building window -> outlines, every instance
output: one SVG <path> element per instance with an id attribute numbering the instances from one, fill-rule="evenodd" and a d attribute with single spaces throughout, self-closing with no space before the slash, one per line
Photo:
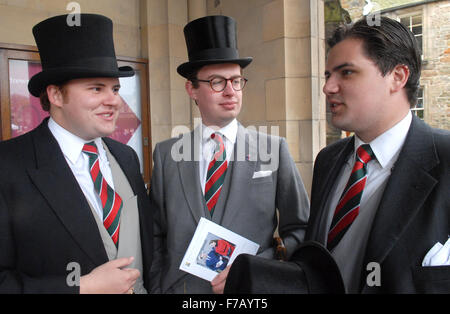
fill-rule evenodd
<path id="1" fill-rule="evenodd" d="M 417 104 L 411 109 L 412 113 L 419 117 L 419 118 L 423 120 L 424 118 L 424 102 L 423 91 L 423 87 L 420 87 L 418 91 Z"/>
<path id="2" fill-rule="evenodd" d="M 423 30 L 422 13 L 414 13 L 409 15 L 403 16 L 400 17 L 400 22 L 410 30 L 414 35 L 418 43 L 418 45 L 422 55 L 423 55 L 423 44 L 422 46 L 423 40 Z"/>

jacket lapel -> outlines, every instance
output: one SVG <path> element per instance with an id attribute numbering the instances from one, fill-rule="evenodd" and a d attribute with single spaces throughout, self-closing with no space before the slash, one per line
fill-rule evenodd
<path id="1" fill-rule="evenodd" d="M 397 161 L 394 166 L 375 217 L 368 243 L 365 259 L 365 264 L 369 262 L 375 262 L 382 263 L 393 247 L 398 239 L 409 223 L 415 216 L 425 200 L 433 189 L 437 181 L 428 171 L 433 168 L 439 163 L 435 150 L 434 140 L 429 127 L 413 115 L 412 123 L 403 147 Z"/>
<path id="2" fill-rule="evenodd" d="M 184 134 L 181 140 L 183 141 L 182 150 L 182 154 L 187 158 L 184 158 L 179 162 L 177 164 L 179 172 L 182 190 L 189 206 L 191 212 L 197 224 L 202 216 L 210 218 L 204 199 L 200 182 L 199 173 L 199 160 L 198 162 L 200 140 L 201 140 L 200 128 L 196 128 L 190 133 Z M 190 151 L 185 151 L 187 149 Z"/>
<path id="3" fill-rule="evenodd" d="M 47 119 L 33 132 L 33 140 L 36 159 L 36 168 L 31 169 L 27 169 L 29 175 L 36 187 L 42 194 L 47 201 L 51 208 L 59 218 L 61 222 L 86 254 L 90 257 L 94 264 L 98 265 L 102 264 L 108 260 L 97 226 L 85 197 L 63 155 L 56 140 L 53 136 L 48 128 Z"/>
<path id="4" fill-rule="evenodd" d="M 236 140 L 233 151 L 232 167 L 230 175 L 231 175 L 229 182 L 230 182 L 220 196 L 218 205 L 222 207 L 223 212 L 221 222 L 222 226 L 230 228 L 235 223 L 234 219 L 238 219 L 239 215 L 237 215 L 238 211 L 242 210 L 242 204 L 236 204 L 233 200 L 242 200 L 245 196 L 246 190 L 246 186 L 252 177 L 256 167 L 257 161 L 252 158 L 248 158 L 250 153 L 257 153 L 258 138 L 253 138 L 241 124 L 239 125 Z M 240 147 L 240 145 L 244 145 L 244 147 Z"/>
<path id="5" fill-rule="evenodd" d="M 329 210 L 326 206 L 331 196 L 332 189 L 343 166 L 354 149 L 354 137 L 351 137 L 339 147 L 337 151 L 326 164 L 326 168 L 316 169 L 317 173 L 321 176 L 320 180 L 316 178 L 313 179 L 321 182 L 315 183 L 313 187 L 319 187 L 320 191 L 313 191 L 314 203 L 318 203 L 314 209 L 318 216 L 314 218 L 318 223 L 312 223 L 308 229 L 307 239 L 311 239 L 326 244 L 326 239 L 328 232 L 327 225 L 327 221 Z"/>

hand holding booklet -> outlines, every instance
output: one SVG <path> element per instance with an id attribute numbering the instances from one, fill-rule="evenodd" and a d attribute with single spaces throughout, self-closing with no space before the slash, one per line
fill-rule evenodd
<path id="1" fill-rule="evenodd" d="M 224 270 L 227 266 L 231 264 L 238 255 L 243 253 L 255 255 L 259 248 L 258 244 L 243 237 L 205 218 L 201 218 L 179 268 L 184 271 L 188 272 L 205 280 L 212 281 L 217 274 Z"/>

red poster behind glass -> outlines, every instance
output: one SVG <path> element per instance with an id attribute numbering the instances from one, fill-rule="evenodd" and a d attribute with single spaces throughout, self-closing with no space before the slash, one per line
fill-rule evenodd
<path id="1" fill-rule="evenodd" d="M 12 137 L 16 137 L 30 131 L 40 124 L 43 119 L 48 116 L 48 113 L 42 110 L 39 99 L 30 94 L 27 87 L 29 79 L 35 74 L 41 71 L 41 64 L 22 60 L 9 60 L 10 80 L 10 97 L 11 119 L 11 133 Z"/>

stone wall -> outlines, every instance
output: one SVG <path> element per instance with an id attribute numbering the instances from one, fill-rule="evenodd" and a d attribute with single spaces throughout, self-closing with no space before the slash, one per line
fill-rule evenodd
<path id="1" fill-rule="evenodd" d="M 222 14 L 231 16 L 236 19 L 238 27 L 238 42 L 240 56 L 252 56 L 254 60 L 243 73 L 249 80 L 244 92 L 243 108 L 238 120 L 246 126 L 267 127 L 267 131 L 271 134 L 271 127 L 278 127 L 279 135 L 286 138 L 290 151 L 309 192 L 312 179 L 313 161 L 319 151 L 326 143 L 325 99 L 322 92 L 324 81 L 324 25 L 323 21 L 324 7 L 324 0 L 245 0 L 208 0 L 208 14 Z"/>
<path id="2" fill-rule="evenodd" d="M 39 22 L 52 16 L 70 13 L 71 11 L 66 10 L 67 5 L 71 1 L 51 0 L 29 0 L 25 1 L 11 0 L 0 0 L 0 42 L 12 44 L 19 44 L 36 46 L 32 33 L 32 27 Z M 112 19 L 114 24 L 114 35 L 116 54 L 120 56 L 134 57 L 137 58 L 142 57 L 140 37 L 140 33 L 139 0 L 129 0 L 125 1 L 119 0 L 77 0 L 82 13 L 93 13 L 102 14 Z"/>
<path id="3" fill-rule="evenodd" d="M 424 36 L 424 64 L 422 72 L 421 83 L 425 88 L 424 92 L 425 104 L 425 119 L 431 126 L 450 130 L 450 22 L 450 1 L 443 2 L 425 6 L 424 11 L 424 28 L 426 32 Z"/>

